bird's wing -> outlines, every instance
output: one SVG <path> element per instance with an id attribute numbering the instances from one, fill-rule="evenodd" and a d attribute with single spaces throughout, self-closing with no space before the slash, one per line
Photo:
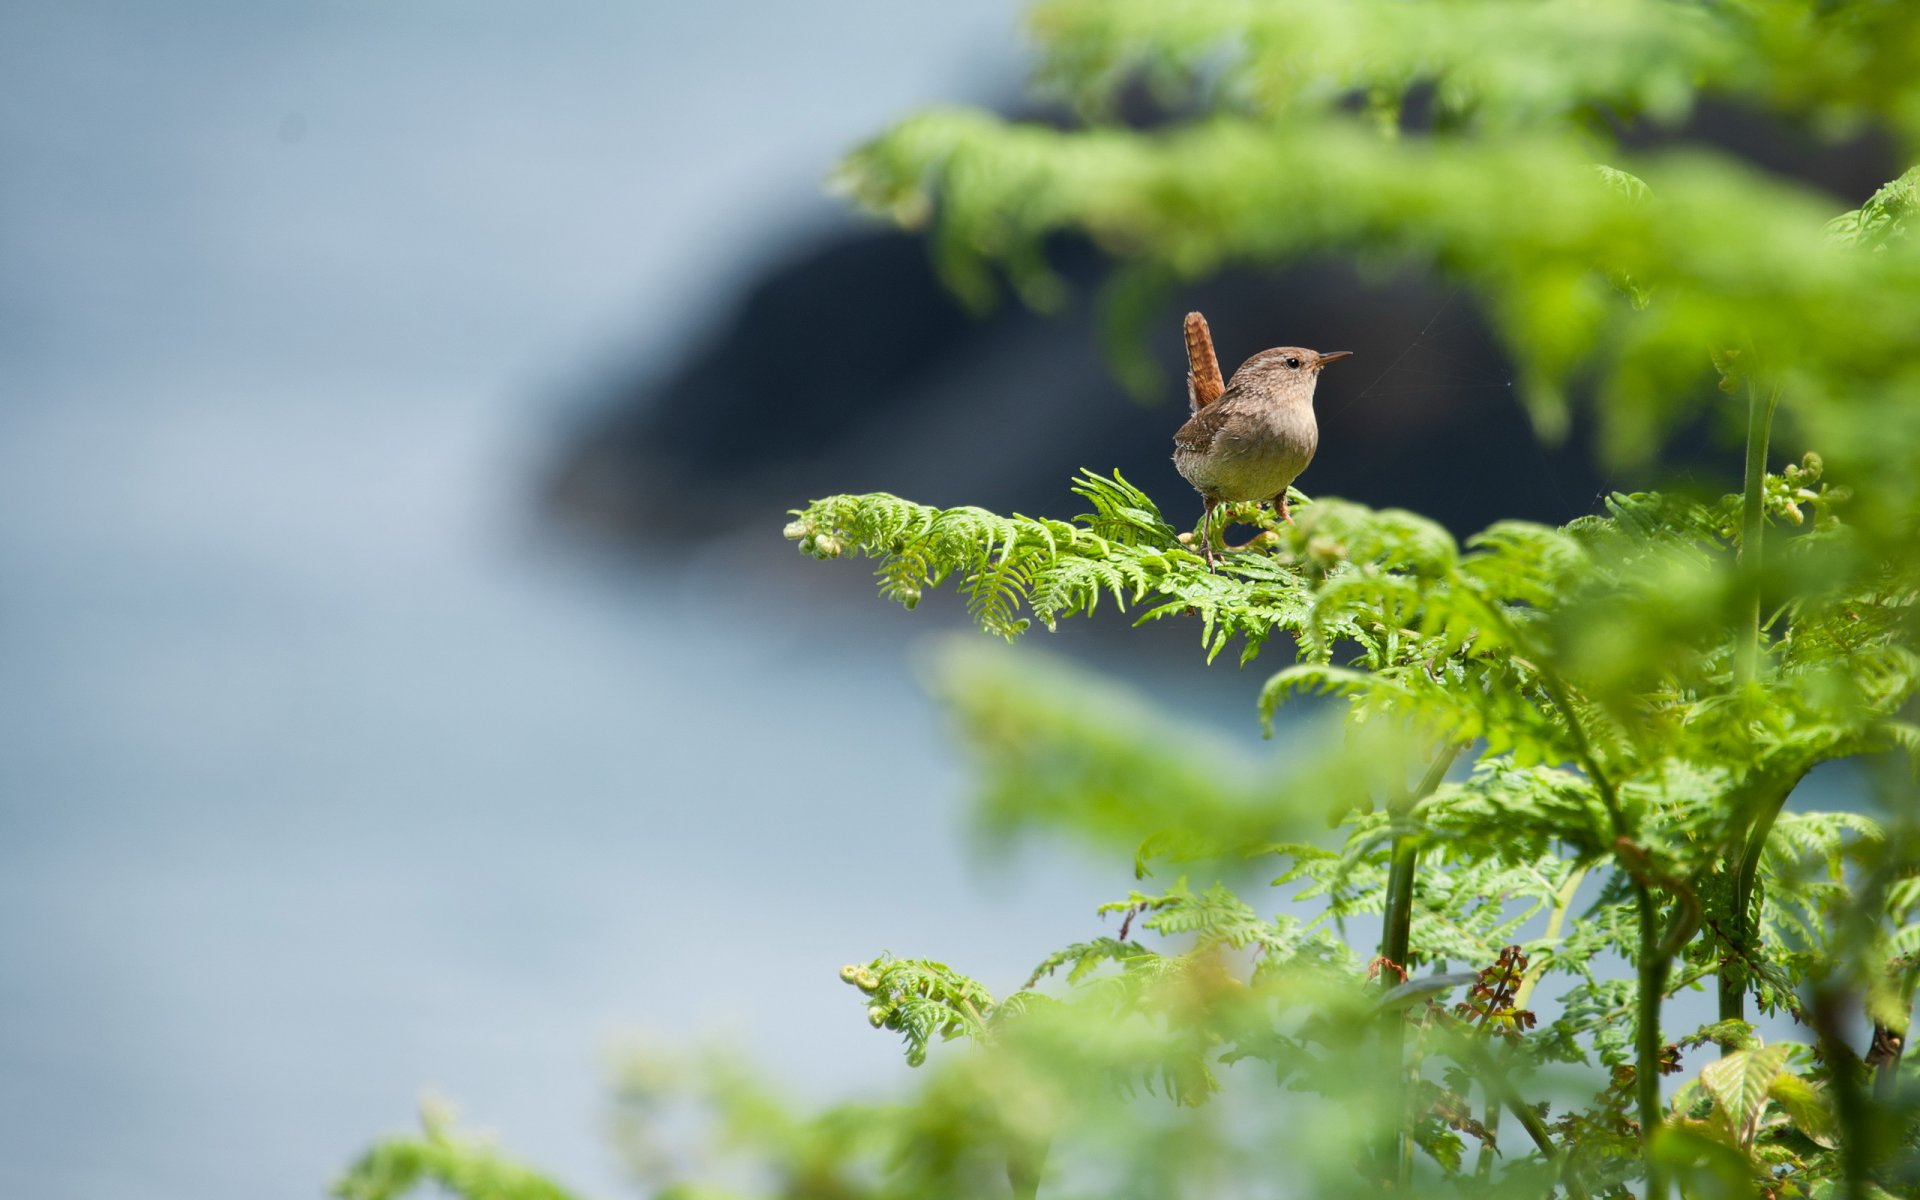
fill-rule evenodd
<path id="1" fill-rule="evenodd" d="M 1197 413 L 1211 404 L 1221 396 L 1225 387 L 1207 322 L 1199 312 L 1191 312 L 1185 317 L 1184 332 L 1189 368 L 1187 376 L 1190 411 Z"/>
<path id="2" fill-rule="evenodd" d="M 1208 452 L 1233 415 L 1231 410 L 1216 403 L 1211 403 L 1202 408 L 1177 430 L 1174 436 L 1175 445 L 1181 449 L 1198 453 Z"/>

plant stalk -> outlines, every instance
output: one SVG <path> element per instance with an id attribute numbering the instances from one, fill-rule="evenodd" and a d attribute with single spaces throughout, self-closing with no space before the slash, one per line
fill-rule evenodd
<path id="1" fill-rule="evenodd" d="M 1482 1123 L 1496 1141 L 1481 1144 L 1477 1152 L 1475 1167 L 1475 1176 L 1477 1180 L 1486 1181 L 1491 1179 L 1501 1115 L 1504 1109 L 1496 1100 L 1490 1098 L 1484 1101 Z"/>
<path id="2" fill-rule="evenodd" d="M 1768 387 L 1764 397 L 1750 375 L 1747 384 L 1749 407 L 1742 507 L 1742 529 L 1738 563 L 1744 610 L 1736 661 L 1736 683 L 1750 689 L 1760 677 L 1762 624 L 1761 615 L 1765 522 L 1764 493 L 1771 428 L 1779 396 L 1778 387 Z M 1749 826 L 1736 869 L 1727 935 L 1736 950 L 1744 956 L 1750 939 L 1748 919 L 1757 864 L 1791 785 L 1767 797 Z M 1743 962 L 1723 967 L 1717 978 L 1719 1020 L 1744 1020 L 1746 1016 L 1745 994 L 1749 983 Z M 1733 1051 L 1723 1044 L 1722 1057 Z"/>
<path id="3" fill-rule="evenodd" d="M 1757 870 L 1772 829 L 1789 795 L 1804 775 L 1803 771 L 1784 781 L 1772 780 L 1749 827 L 1735 871 L 1726 937 L 1742 958 L 1749 952 L 1752 936 L 1751 909 Z M 1746 1020 L 1745 998 L 1751 980 L 1747 977 L 1743 961 L 1736 973 L 1722 967 L 1717 979 L 1720 1021 Z M 1732 1053 L 1732 1049 L 1723 1045 L 1722 1056 Z"/>
<path id="4" fill-rule="evenodd" d="M 1531 654 L 1540 685 L 1567 725 L 1576 759 L 1587 774 L 1608 814 L 1611 829 L 1616 838 L 1626 838 L 1629 832 L 1625 814 L 1613 783 L 1600 766 L 1594 746 L 1565 685 L 1554 671 L 1548 667 L 1545 655 Z M 1483 598 L 1482 610 L 1511 645 L 1518 649 L 1530 650 L 1520 631 L 1500 604 Z"/>
<path id="5" fill-rule="evenodd" d="M 1876 1149 L 1870 1100 L 1862 1084 L 1863 1069 L 1857 1055 L 1846 1041 L 1842 1029 L 1841 1010 L 1857 999 L 1825 981 L 1814 986 L 1808 1011 L 1817 1036 L 1818 1050 L 1829 1068 L 1828 1087 L 1841 1131 L 1839 1146 L 1842 1168 L 1842 1195 L 1848 1200 L 1865 1200 L 1870 1195 L 1871 1163 Z"/>
<path id="6" fill-rule="evenodd" d="M 1662 1119 L 1659 1077 L 1661 1042 L 1659 1020 L 1663 994 L 1671 964 L 1669 942 L 1676 943 L 1692 932 L 1684 920 L 1665 933 L 1656 928 L 1657 906 L 1650 885 L 1631 869 L 1626 870 L 1638 906 L 1639 930 L 1637 1026 L 1636 1035 L 1636 1080 L 1648 1185 L 1645 1200 L 1666 1200 L 1666 1182 L 1650 1149 Z M 1538 676 L 1543 690 L 1566 722 L 1576 755 L 1606 810 L 1617 841 L 1616 858 L 1627 868 L 1617 844 L 1628 843 L 1630 828 L 1615 785 L 1599 764 L 1597 753 L 1567 689 L 1555 672 L 1545 667 L 1543 656 Z M 1515 647 L 1523 644 L 1518 630 L 1498 603 L 1488 603 L 1485 610 Z M 1764 468 L 1764 446 L 1758 458 Z"/>
<path id="7" fill-rule="evenodd" d="M 1410 948 L 1410 926 L 1414 880 L 1418 856 L 1418 838 L 1401 832 L 1393 841 L 1381 951 L 1381 955 L 1402 970 L 1406 969 Z M 1389 815 L 1397 822 L 1410 815 L 1414 806 L 1436 790 L 1464 747 L 1456 742 L 1444 748 L 1429 767 L 1414 789 L 1394 798 L 1389 805 Z M 1396 986 L 1402 980 L 1396 980 L 1388 986 Z"/>
<path id="8" fill-rule="evenodd" d="M 1419 852 L 1418 836 L 1403 833 L 1395 837 L 1392 845 L 1383 932 L 1380 955 L 1395 968 L 1405 972 L 1410 948 L 1410 928 L 1413 892 Z M 1388 986 L 1396 986 L 1406 980 L 1396 979 Z M 1387 968 L 1383 967 L 1382 975 L 1385 980 Z"/>
<path id="9" fill-rule="evenodd" d="M 1737 678 L 1742 685 L 1752 684 L 1759 675 L 1761 620 L 1761 583 L 1765 530 L 1764 487 L 1771 428 L 1779 396 L 1778 387 L 1769 387 L 1764 398 L 1750 377 L 1748 383 L 1749 410 L 1742 510 L 1742 531 L 1738 562 L 1744 595 L 1745 620 L 1737 657 Z"/>
<path id="10" fill-rule="evenodd" d="M 1666 1200 L 1667 1190 L 1663 1173 L 1652 1152 L 1653 1141 L 1662 1123 L 1660 1076 L 1661 1052 L 1660 1014 L 1669 965 L 1656 924 L 1656 907 L 1650 887 L 1635 879 L 1634 885 L 1639 912 L 1639 939 L 1635 1082 L 1645 1158 L 1647 1186 L 1644 1200 Z"/>
<path id="11" fill-rule="evenodd" d="M 1392 846 L 1380 956 L 1387 961 L 1381 968 L 1382 983 L 1388 990 L 1405 980 L 1394 976 L 1394 971 L 1406 972 L 1410 953 L 1410 926 L 1419 849 L 1418 836 L 1404 832 L 1396 834 Z M 1389 1074 L 1390 1083 L 1387 1094 L 1392 1098 L 1394 1117 L 1379 1146 L 1381 1166 L 1403 1187 L 1410 1183 L 1411 1143 L 1403 1124 L 1405 1114 L 1403 1069 L 1405 1050 L 1405 1015 L 1399 1009 L 1391 1009 L 1381 1017 L 1380 1050 L 1382 1069 Z M 1436 790 L 1464 747 L 1456 742 L 1441 751 L 1413 790 L 1391 798 L 1388 812 L 1396 822 L 1407 818 L 1416 804 Z"/>
<path id="12" fill-rule="evenodd" d="M 1559 1181 L 1567 1190 L 1571 1200 L 1588 1200 L 1589 1192 L 1577 1177 L 1562 1151 L 1552 1140 L 1550 1131 L 1537 1111 L 1527 1104 L 1483 1047 L 1470 1043 L 1461 1052 L 1461 1060 L 1480 1080 L 1496 1113 L 1501 1106 L 1514 1115 L 1546 1160 L 1561 1177 Z"/>
<path id="13" fill-rule="evenodd" d="M 1587 866 L 1581 865 L 1573 868 L 1554 897 L 1543 939 L 1548 942 L 1556 941 L 1560 936 L 1569 913 L 1571 904 L 1586 874 Z M 1526 1009 L 1531 996 L 1546 970 L 1545 962 L 1538 962 L 1531 966 L 1514 996 L 1513 1006 L 1516 1011 Z"/>
<path id="14" fill-rule="evenodd" d="M 1543 1156 L 1560 1174 L 1560 1182 L 1567 1190 L 1570 1200 L 1588 1200 L 1589 1193 L 1561 1152 L 1552 1144 L 1549 1131 L 1541 1117 L 1516 1094 L 1510 1094 L 1506 1101 L 1508 1109 L 1512 1112 L 1541 1151 Z"/>
<path id="15" fill-rule="evenodd" d="M 1573 898 L 1585 876 L 1587 868 L 1583 865 L 1573 868 L 1554 898 L 1543 937 L 1546 942 L 1556 941 L 1563 930 Z M 1526 1010 L 1532 993 L 1545 974 L 1545 962 L 1538 962 L 1530 967 L 1514 997 L 1513 1006 L 1515 1010 Z M 1482 1123 L 1491 1132 L 1497 1135 L 1504 1106 L 1498 1096 L 1490 1094 L 1485 1107 Z M 1478 1152 L 1475 1169 L 1476 1179 L 1490 1180 L 1495 1150 L 1492 1144 L 1482 1144 Z"/>
<path id="16" fill-rule="evenodd" d="M 1042 1139 L 1032 1145 L 1021 1147 L 1009 1153 L 1006 1170 L 1012 1193 L 1016 1200 L 1036 1200 L 1050 1145 L 1048 1140 Z"/>

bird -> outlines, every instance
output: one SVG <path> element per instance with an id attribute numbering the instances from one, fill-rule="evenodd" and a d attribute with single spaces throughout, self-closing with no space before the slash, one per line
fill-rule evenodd
<path id="1" fill-rule="evenodd" d="M 1318 447 L 1318 430 L 1312 405 L 1319 374 L 1327 364 L 1350 356 L 1350 351 L 1321 352 L 1292 346 L 1264 350 L 1250 357 L 1223 386 L 1205 317 L 1195 311 L 1186 317 L 1185 330 L 1189 361 L 1188 386 L 1191 416 L 1175 433 L 1173 460 L 1178 471 L 1201 495 L 1204 507 L 1201 531 L 1203 555 L 1210 570 L 1216 563 L 1211 527 L 1215 510 L 1222 503 L 1270 501 L 1281 520 L 1291 523 L 1286 491 L 1310 463 Z"/>

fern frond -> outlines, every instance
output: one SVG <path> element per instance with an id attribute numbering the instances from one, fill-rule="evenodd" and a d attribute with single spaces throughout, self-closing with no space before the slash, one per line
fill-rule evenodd
<path id="1" fill-rule="evenodd" d="M 427 1187 L 466 1200 L 572 1200 L 575 1195 L 538 1173 L 506 1157 L 483 1141 L 458 1135 L 446 1120 L 430 1110 L 424 1116 L 425 1131 L 418 1137 L 393 1137 L 375 1144 L 333 1185 L 332 1194 L 344 1200 L 396 1200 Z"/>
<path id="2" fill-rule="evenodd" d="M 864 965 L 851 964 L 841 969 L 841 979 L 856 986 L 866 997 L 869 1024 L 899 1033 L 906 1047 L 906 1060 L 910 1066 L 922 1065 L 933 1039 L 952 1040 L 963 1036 L 982 1038 L 988 1035 L 988 1022 L 995 1009 L 994 999 L 984 986 L 942 963 L 922 959 L 900 959 L 884 954 Z"/>

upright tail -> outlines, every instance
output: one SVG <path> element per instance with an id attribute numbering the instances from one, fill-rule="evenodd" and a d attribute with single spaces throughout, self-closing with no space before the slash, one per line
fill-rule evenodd
<path id="1" fill-rule="evenodd" d="M 1189 366 L 1187 381 L 1191 411 L 1196 412 L 1217 400 L 1224 391 L 1225 387 L 1207 322 L 1200 312 L 1190 312 L 1184 320 L 1184 333 Z"/>

